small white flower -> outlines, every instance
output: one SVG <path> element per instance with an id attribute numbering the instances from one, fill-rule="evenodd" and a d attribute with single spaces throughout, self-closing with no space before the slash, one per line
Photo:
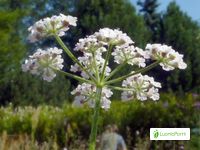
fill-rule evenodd
<path id="1" fill-rule="evenodd" d="M 93 108 L 95 106 L 96 94 L 96 86 L 90 84 L 84 83 L 82 84 L 77 86 L 77 88 L 71 92 L 71 94 L 76 96 L 75 97 L 73 104 L 75 106 L 81 107 L 82 106 L 85 104 L 90 105 L 88 106 Z M 101 102 L 101 106 L 103 109 L 107 109 L 110 108 L 111 101 L 109 99 L 112 95 L 113 94 L 111 90 L 105 87 L 102 90 Z"/>
<path id="2" fill-rule="evenodd" d="M 180 54 L 173 49 L 172 48 L 172 47 L 166 45 L 156 44 L 147 44 L 146 48 L 149 52 L 151 59 L 155 60 L 159 60 L 161 61 L 160 65 L 162 66 L 163 70 L 170 71 L 170 70 L 174 70 L 176 68 L 182 69 L 186 69 L 187 65 L 183 60 L 183 56 L 184 55 Z"/>
<path id="3" fill-rule="evenodd" d="M 158 88 L 161 88 L 161 84 L 159 82 L 155 82 L 153 78 L 146 75 L 137 74 L 130 77 L 123 81 L 122 86 L 123 87 L 128 88 L 131 90 L 129 91 L 124 91 L 121 96 L 123 101 L 131 100 L 135 98 L 136 98 L 143 101 L 143 100 L 147 100 L 149 98 L 154 100 L 158 100 L 159 98 Z"/>
<path id="4" fill-rule="evenodd" d="M 69 29 L 69 26 L 76 26 L 76 24 L 77 18 L 75 17 L 70 16 L 66 16 L 62 14 L 58 15 L 60 16 L 52 16 L 50 19 L 49 17 L 42 19 L 38 21 L 32 26 L 28 28 L 28 30 L 30 33 L 29 37 L 27 38 L 31 41 L 29 42 L 35 42 L 45 37 L 50 36 L 54 33 L 55 33 L 59 36 L 64 36 L 66 31 Z"/>
<path id="5" fill-rule="evenodd" d="M 62 50 L 55 47 L 54 48 L 50 48 L 45 51 L 45 50 L 38 49 L 32 56 L 29 56 L 29 59 L 24 62 L 26 63 L 22 64 L 22 70 L 25 72 L 29 72 L 32 74 L 36 75 L 40 75 L 44 78 L 43 79 L 49 82 L 53 80 L 56 76 L 56 74 L 52 68 L 52 67 L 56 69 L 62 69 L 63 67 L 63 60 L 61 56 Z"/>
<path id="6" fill-rule="evenodd" d="M 76 72 L 81 71 L 79 66 L 77 65 L 79 64 L 73 64 L 75 65 L 71 65 L 70 71 L 75 73 Z"/>
<path id="7" fill-rule="evenodd" d="M 103 97 L 101 101 L 101 105 L 103 105 L 101 107 L 106 110 L 110 108 L 111 102 L 110 100 L 104 97 Z"/>

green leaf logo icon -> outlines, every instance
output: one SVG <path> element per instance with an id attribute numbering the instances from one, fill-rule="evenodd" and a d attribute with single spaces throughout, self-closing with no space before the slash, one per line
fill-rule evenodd
<path id="1" fill-rule="evenodd" d="M 158 138 L 159 134 L 158 130 L 155 130 L 153 133 L 155 139 Z"/>

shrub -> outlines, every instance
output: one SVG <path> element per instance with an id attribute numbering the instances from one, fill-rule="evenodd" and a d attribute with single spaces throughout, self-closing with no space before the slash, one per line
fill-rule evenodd
<path id="1" fill-rule="evenodd" d="M 35 108 L 30 106 L 20 107 L 15 108 L 11 105 L 4 107 L 0 107 L 0 132 L 6 131 L 10 135 L 27 134 L 34 140 L 36 140 L 40 143 L 46 141 L 50 141 L 54 140 L 57 141 L 58 145 L 62 147 L 66 146 L 74 145 L 77 138 L 80 141 L 85 141 L 88 139 L 90 131 L 91 119 L 92 110 L 85 108 L 74 108 L 66 104 L 61 107 L 55 107 L 46 105 Z M 154 127 L 188 127 L 192 128 L 195 127 L 195 118 L 193 117 L 196 109 L 191 109 L 193 106 L 193 100 L 191 95 L 187 95 L 186 97 L 182 98 L 176 98 L 175 96 L 167 94 L 162 94 L 160 101 L 153 102 L 151 101 L 146 101 L 142 103 L 139 101 L 134 101 L 123 103 L 118 101 L 114 101 L 110 110 L 101 112 L 102 114 L 99 120 L 99 134 L 103 131 L 105 126 L 109 124 L 117 124 L 119 128 L 119 131 L 125 138 L 132 147 L 137 141 L 137 134 L 138 132 L 141 138 L 145 138 L 149 137 L 149 128 Z"/>

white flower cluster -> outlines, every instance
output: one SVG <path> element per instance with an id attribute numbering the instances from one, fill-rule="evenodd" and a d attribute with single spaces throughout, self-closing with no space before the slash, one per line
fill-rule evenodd
<path id="1" fill-rule="evenodd" d="M 132 45 L 126 47 L 116 46 L 116 47 L 112 53 L 112 54 L 114 57 L 114 61 L 118 64 L 122 64 L 126 62 L 127 63 L 131 65 L 138 65 L 140 67 L 144 67 L 146 66 L 145 61 L 145 59 L 149 58 L 149 54 L 148 56 L 147 53 L 141 49 L 137 47 L 135 47 Z"/>
<path id="2" fill-rule="evenodd" d="M 100 29 L 100 31 L 95 33 L 95 34 L 79 40 L 79 41 L 74 49 L 75 51 L 79 51 L 83 53 L 83 56 L 79 57 L 78 58 L 79 61 L 86 69 L 91 75 L 100 74 L 102 73 L 103 67 L 105 60 L 102 55 L 104 54 L 102 53 L 107 51 L 107 50 L 105 46 L 109 44 L 111 37 L 115 38 L 114 37 L 112 34 L 110 38 L 106 31 L 105 34 L 106 37 L 103 36 L 101 32 L 105 31 L 103 30 L 109 31 L 113 31 L 113 35 L 114 33 L 117 34 L 113 30 L 106 28 L 102 29 Z M 80 67 L 76 64 L 74 65 L 72 65 L 70 71 L 75 72 L 81 72 L 81 76 L 88 79 L 90 77 L 83 71 L 82 71 Z M 108 63 L 105 70 L 105 76 L 108 76 L 111 71 L 112 70 L 108 67 Z M 101 39 L 107 38 L 107 43 L 105 40 L 102 44 L 102 41 L 100 40 L 99 39 L 101 35 Z"/>
<path id="3" fill-rule="evenodd" d="M 143 101 L 143 100 L 147 100 L 149 98 L 154 100 L 158 100 L 159 98 L 158 88 L 161 88 L 161 84 L 159 82 L 155 82 L 153 77 L 150 77 L 146 75 L 143 76 L 142 74 L 137 74 L 130 77 L 123 81 L 122 86 L 123 87 L 131 90 L 129 91 L 125 91 L 123 92 L 121 97 L 123 101 L 131 100 L 135 98 L 136 98 Z"/>
<path id="4" fill-rule="evenodd" d="M 91 107 L 93 108 L 95 106 L 96 94 L 96 86 L 90 84 L 84 83 L 80 85 L 78 85 L 78 87 L 70 93 L 73 95 L 75 95 L 75 99 L 73 103 L 73 105 L 78 106 L 82 106 L 86 103 Z M 113 94 L 111 90 L 105 87 L 102 89 L 101 100 L 101 106 L 103 109 L 107 109 L 110 108 L 111 101 L 109 99 L 112 95 Z"/>
<path id="5" fill-rule="evenodd" d="M 79 51 L 85 53 L 94 53 L 101 54 L 103 52 L 107 51 L 106 48 L 103 47 L 103 46 L 97 39 L 94 35 L 89 35 L 91 36 L 87 36 L 86 38 L 79 39 L 79 41 L 76 45 L 74 49 L 74 51 Z"/>
<path id="6" fill-rule="evenodd" d="M 79 62 L 83 65 L 90 74 L 91 75 L 95 75 L 96 73 L 100 74 L 102 72 L 104 63 L 105 61 L 105 59 L 103 59 L 102 55 L 96 55 L 93 57 L 92 55 L 88 54 L 84 54 L 84 56 L 78 57 Z M 81 72 L 81 76 L 87 79 L 89 79 L 88 73 L 87 75 L 83 70 L 82 72 L 82 69 L 76 64 L 74 65 L 72 65 L 70 71 L 75 72 Z M 105 71 L 105 76 L 108 76 L 111 71 L 111 70 L 107 65 Z"/>
<path id="7" fill-rule="evenodd" d="M 30 72 L 31 74 L 38 75 L 42 75 L 43 79 L 49 82 L 53 80 L 56 76 L 56 74 L 52 68 L 59 69 L 59 70 L 63 68 L 63 60 L 61 55 L 62 51 L 62 50 L 55 47 L 54 48 L 50 48 L 46 50 L 39 49 L 31 56 L 29 56 L 29 59 L 25 61 L 25 64 L 22 64 L 22 70 L 25 72 Z"/>
<path id="8" fill-rule="evenodd" d="M 188 66 L 187 65 L 183 60 L 183 56 L 184 55 L 180 54 L 173 49 L 172 48 L 172 47 L 166 45 L 156 44 L 147 44 L 146 49 L 147 50 L 149 51 L 150 58 L 153 60 L 159 60 L 161 61 L 160 65 L 162 66 L 163 70 L 170 71 L 170 70 L 174 70 L 175 68 L 184 69 Z"/>
<path id="9" fill-rule="evenodd" d="M 132 44 L 134 43 L 128 35 L 117 29 L 112 30 L 112 29 L 107 28 L 103 28 L 99 30 L 99 32 L 94 33 L 94 35 L 98 40 L 99 41 L 104 45 L 108 45 L 110 43 L 117 45 L 125 45 Z"/>
<path id="10" fill-rule="evenodd" d="M 83 65 L 90 74 L 90 75 L 94 75 L 98 73 L 101 73 L 102 71 L 105 60 L 102 56 L 102 53 L 106 51 L 106 48 L 102 46 L 102 45 L 98 43 L 97 39 L 93 36 L 88 36 L 87 38 L 81 39 L 80 38 L 79 43 L 76 44 L 75 51 L 81 51 L 83 54 L 83 56 L 78 57 L 79 62 Z M 70 71 L 75 72 L 81 72 L 81 76 L 87 79 L 90 77 L 76 64 L 74 65 L 72 65 Z M 106 70 L 105 75 L 108 76 L 111 70 L 108 66 L 106 66 Z"/>
<path id="11" fill-rule="evenodd" d="M 30 31 L 30 34 L 28 38 L 31 42 L 34 42 L 40 40 L 41 38 L 49 36 L 55 33 L 59 36 L 63 36 L 65 33 L 69 28 L 69 26 L 76 26 L 76 24 L 77 18 L 75 17 L 69 16 L 71 15 L 66 16 L 62 14 L 58 15 L 60 16 L 53 16 L 49 18 L 49 17 L 42 19 L 38 21 L 32 26 L 28 28 L 28 31 Z"/>

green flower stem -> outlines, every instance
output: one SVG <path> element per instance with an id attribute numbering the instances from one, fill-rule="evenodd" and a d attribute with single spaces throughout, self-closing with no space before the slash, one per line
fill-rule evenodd
<path id="1" fill-rule="evenodd" d="M 110 86 L 109 84 L 107 87 L 115 90 L 124 91 L 135 91 L 135 89 L 131 88 L 125 88 L 114 86 Z"/>
<path id="2" fill-rule="evenodd" d="M 85 82 L 88 83 L 93 84 L 95 83 L 91 81 L 83 78 L 79 76 L 73 74 L 60 70 L 53 67 L 51 67 L 52 69 L 65 75 L 72 78 L 77 80 L 81 82 Z"/>
<path id="3" fill-rule="evenodd" d="M 108 46 L 108 50 L 106 56 L 106 58 L 104 63 L 102 72 L 101 77 L 101 82 L 104 77 L 105 72 L 107 63 L 108 63 L 110 57 L 112 52 L 113 44 L 109 44 Z"/>
<path id="4" fill-rule="evenodd" d="M 96 148 L 96 138 L 97 134 L 98 122 L 99 114 L 101 106 L 101 101 L 102 87 L 97 87 L 96 92 L 96 96 L 95 105 L 94 112 L 92 120 L 92 126 L 90 136 L 89 146 L 89 150 L 95 150 Z"/>
<path id="5" fill-rule="evenodd" d="M 160 62 L 161 61 L 157 61 L 148 66 L 144 68 L 138 70 L 138 71 L 131 73 L 128 74 L 123 76 L 109 81 L 105 83 L 106 85 L 111 84 L 122 81 L 123 80 L 131 76 L 135 75 L 139 73 L 143 73 L 150 70 L 151 69 L 157 66 Z"/>
<path id="6" fill-rule="evenodd" d="M 98 83 L 100 78 L 99 76 L 99 72 L 98 69 L 99 71 L 95 57 L 95 55 L 96 54 L 92 53 L 94 65 L 95 72 L 95 76 L 96 76 Z"/>
<path id="7" fill-rule="evenodd" d="M 82 66 L 82 65 L 77 59 L 66 46 L 61 39 L 57 34 L 54 34 L 54 36 L 57 41 L 67 54 L 74 62 L 78 64 L 81 69 L 94 81 L 96 82 L 96 79 L 88 72 L 84 66 Z"/>
<path id="8" fill-rule="evenodd" d="M 109 76 L 105 78 L 105 82 L 106 81 L 109 79 L 123 68 L 126 64 L 126 62 L 123 63 L 119 65 L 111 72 Z"/>

